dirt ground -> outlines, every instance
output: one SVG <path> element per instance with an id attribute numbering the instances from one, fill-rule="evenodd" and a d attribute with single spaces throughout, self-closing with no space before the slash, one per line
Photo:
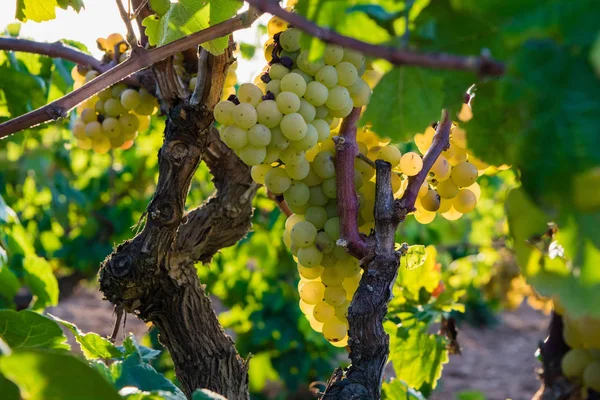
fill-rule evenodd
<path id="1" fill-rule="evenodd" d="M 469 390 L 479 391 L 486 395 L 486 400 L 529 400 L 539 387 L 535 371 L 538 366 L 534 354 L 538 341 L 544 338 L 549 318 L 525 305 L 513 312 L 505 312 L 500 315 L 500 323 L 492 329 L 478 329 L 465 325 L 459 327 L 459 342 L 462 348 L 462 355 L 451 356 L 450 363 L 445 366 L 442 379 L 431 400 L 454 400 L 459 392 Z M 49 313 L 77 324 L 82 331 L 87 332 L 91 331 L 107 336 L 111 334 L 114 321 L 113 310 L 109 303 L 101 300 L 101 295 L 92 287 L 78 286 L 70 297 L 63 300 L 58 307 L 48 309 Z M 148 330 L 144 323 L 132 316 L 128 316 L 125 330 L 121 329 L 118 338 L 119 345 L 125 332 L 133 332 L 137 337 L 142 335 Z"/>

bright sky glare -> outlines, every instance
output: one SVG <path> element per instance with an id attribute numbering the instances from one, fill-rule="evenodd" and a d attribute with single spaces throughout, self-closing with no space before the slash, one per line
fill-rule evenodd
<path id="1" fill-rule="evenodd" d="M 125 28 L 114 0 L 85 0 L 85 9 L 78 14 L 71 9 L 66 10 L 56 9 L 57 18 L 55 20 L 39 23 L 29 21 L 21 26 L 21 36 L 40 41 L 54 41 L 62 39 L 76 40 L 86 45 L 91 53 L 98 58 L 103 54 L 96 46 L 96 39 L 116 32 L 124 34 Z M 264 63 L 262 56 L 262 51 L 257 51 L 252 60 L 245 60 L 239 56 L 237 74 L 239 82 L 251 82 L 260 71 Z M 5 26 L 14 21 L 16 6 L 16 0 L 0 0 L 0 32 L 4 30 Z M 257 45 L 257 38 L 256 27 L 233 33 L 236 42 L 244 42 Z M 265 25 L 270 16 L 263 15 L 261 19 Z M 267 38 L 261 38 L 261 45 Z"/>

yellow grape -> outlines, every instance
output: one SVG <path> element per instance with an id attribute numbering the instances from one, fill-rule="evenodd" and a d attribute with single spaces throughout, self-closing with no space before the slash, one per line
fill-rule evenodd
<path id="1" fill-rule="evenodd" d="M 474 193 L 467 189 L 461 189 L 453 201 L 453 205 L 456 210 L 464 214 L 471 211 L 476 207 L 477 201 L 476 197 Z"/>
<path id="2" fill-rule="evenodd" d="M 305 316 L 307 316 L 307 318 L 312 315 L 315 305 L 312 305 L 305 302 L 301 299 L 299 301 L 299 307 Z"/>
<path id="3" fill-rule="evenodd" d="M 320 266 L 318 266 L 310 268 L 305 267 L 300 264 L 297 264 L 298 272 L 299 270 L 299 275 L 303 278 L 307 280 L 314 280 L 320 277 L 324 271 L 324 267 Z"/>
<path id="4" fill-rule="evenodd" d="M 319 322 L 324 323 L 331 319 L 335 317 L 335 308 L 331 305 L 324 301 L 321 301 L 314 306 L 313 313 L 313 318 Z"/>
<path id="5" fill-rule="evenodd" d="M 87 124 L 86 123 L 85 132 L 87 137 L 90 138 L 94 138 L 102 135 L 102 126 L 98 121 L 94 121 Z"/>
<path id="6" fill-rule="evenodd" d="M 81 140 L 86 138 L 86 131 L 85 133 L 86 124 L 82 122 L 82 121 L 78 119 L 75 123 L 73 127 L 73 133 L 76 138 Z"/>
<path id="7" fill-rule="evenodd" d="M 351 301 L 354 293 L 355 293 L 360 283 L 362 277 L 361 273 L 351 277 L 344 278 L 343 282 L 342 283 L 343 288 L 346 290 L 346 297 L 348 301 Z"/>
<path id="8" fill-rule="evenodd" d="M 100 154 L 105 154 L 111 149 L 111 145 L 110 141 L 107 137 L 99 135 L 92 138 L 92 149 L 96 152 Z"/>
<path id="9" fill-rule="evenodd" d="M 408 152 L 401 157 L 400 164 L 400 168 L 403 173 L 409 176 L 414 176 L 418 174 L 421 170 L 423 165 L 422 159 L 420 155 L 414 152 Z"/>
<path id="10" fill-rule="evenodd" d="M 436 189 L 441 198 L 450 199 L 454 198 L 458 193 L 460 189 L 459 188 L 452 179 L 448 179 L 444 181 L 437 184 Z"/>
<path id="11" fill-rule="evenodd" d="M 77 146 L 82 149 L 85 150 L 90 150 L 92 147 L 92 141 L 90 138 L 86 137 L 79 139 L 77 139 Z"/>
<path id="12" fill-rule="evenodd" d="M 448 212 L 452 207 L 453 203 L 452 199 L 441 198 L 440 201 L 440 206 L 437 212 L 441 214 Z"/>
<path id="13" fill-rule="evenodd" d="M 472 164 L 466 161 L 460 163 L 453 167 L 451 174 L 451 178 L 458 187 L 467 187 L 472 185 L 477 180 L 478 174 L 477 168 Z"/>
<path id="14" fill-rule="evenodd" d="M 264 185 L 264 181 L 266 173 L 273 168 L 269 165 L 261 164 L 260 165 L 256 165 L 251 168 L 251 176 L 254 181 L 260 184 Z"/>
<path id="15" fill-rule="evenodd" d="M 385 146 L 380 149 L 377 155 L 377 159 L 380 159 L 388 162 L 391 164 L 392 168 L 396 168 L 399 164 L 402 156 L 400 151 L 397 147 L 393 146 Z M 363 154 L 365 153 L 363 150 Z"/>
<path id="16" fill-rule="evenodd" d="M 475 197 L 478 202 L 481 196 L 481 189 L 479 184 L 477 183 L 475 183 L 470 186 L 464 189 L 467 189 L 474 193 Z"/>
<path id="17" fill-rule="evenodd" d="M 597 392 L 600 392 L 600 361 L 594 361 L 588 365 L 583 374 L 583 382 L 585 386 Z"/>
<path id="18" fill-rule="evenodd" d="M 347 319 L 349 307 L 351 303 L 351 301 L 345 300 L 342 304 L 336 307 L 335 308 L 335 314 L 336 316 L 340 321 L 347 322 Z"/>
<path id="19" fill-rule="evenodd" d="M 120 97 L 121 105 L 127 110 L 132 110 L 139 106 L 141 101 L 140 95 L 137 90 L 131 89 L 126 89 L 121 93 Z"/>
<path id="20" fill-rule="evenodd" d="M 336 347 L 346 347 L 348 344 L 349 337 L 347 334 L 344 338 L 338 341 L 329 341 L 329 343 Z"/>
<path id="21" fill-rule="evenodd" d="M 121 126 L 119 121 L 115 118 L 111 117 L 106 117 L 102 123 L 102 129 L 104 134 L 109 138 L 115 138 L 121 134 Z M 122 143 L 118 145 L 120 146 L 122 144 Z"/>
<path id="22" fill-rule="evenodd" d="M 428 193 L 429 187 L 427 180 L 425 180 L 422 184 L 419 190 L 417 197 L 420 198 L 424 196 L 424 195 Z"/>
<path id="23" fill-rule="evenodd" d="M 97 120 L 97 116 L 95 110 L 92 108 L 85 108 L 81 113 L 80 119 L 86 124 Z"/>
<path id="24" fill-rule="evenodd" d="M 436 214 L 435 212 L 431 212 L 424 209 L 418 209 L 414 212 L 414 216 L 417 221 L 421 224 L 425 225 L 431 223 L 435 218 Z"/>
<path id="25" fill-rule="evenodd" d="M 580 348 L 575 348 L 568 351 L 563 357 L 561 361 L 561 365 L 562 371 L 565 376 L 570 378 L 577 377 L 581 377 L 588 364 L 592 361 L 592 357 L 590 355 L 587 350 Z"/>
<path id="26" fill-rule="evenodd" d="M 465 130 L 457 127 L 456 127 L 452 130 L 451 134 L 450 139 L 453 144 L 459 148 L 464 149 L 466 149 L 467 145 L 467 141 L 466 132 Z"/>
<path id="27" fill-rule="evenodd" d="M 324 337 L 328 340 L 332 342 L 336 342 L 340 341 L 346 337 L 347 335 L 348 328 L 347 324 L 339 320 L 335 316 L 333 318 L 327 321 L 323 325 L 322 330 Z"/>
<path id="28" fill-rule="evenodd" d="M 312 281 L 308 281 L 301 287 L 300 291 L 300 296 L 302 300 L 309 304 L 315 305 L 319 302 L 323 300 L 324 296 L 325 288 L 324 284 L 322 282 Z"/>
<path id="29" fill-rule="evenodd" d="M 419 151 L 424 155 L 427 151 L 431 145 L 431 141 L 426 139 L 425 135 L 421 134 L 416 134 L 414 137 L 414 141 Z"/>
<path id="30" fill-rule="evenodd" d="M 433 176 L 433 178 L 440 182 L 447 180 L 450 176 L 451 172 L 451 167 L 448 161 L 444 155 L 440 155 L 431 168 L 430 172 Z"/>
<path id="31" fill-rule="evenodd" d="M 440 206 L 440 197 L 438 193 L 434 189 L 429 189 L 426 195 L 420 198 L 420 202 L 423 208 L 427 211 L 434 212 L 438 210 Z"/>
<path id="32" fill-rule="evenodd" d="M 312 314 L 309 317 L 309 322 L 312 329 L 317 332 L 321 333 L 323 329 L 323 326 L 324 324 L 316 320 Z"/>
<path id="33" fill-rule="evenodd" d="M 342 304 L 346 301 L 346 293 L 345 289 L 341 286 L 328 286 L 325 290 L 324 297 L 325 301 L 331 305 L 331 306 L 336 307 Z M 341 280 L 339 283 L 341 284 Z"/>
<path id="34" fill-rule="evenodd" d="M 442 214 L 443 217 L 448 220 L 453 221 L 458 219 L 462 217 L 463 214 L 459 212 L 452 206 L 449 211 L 446 212 Z"/>

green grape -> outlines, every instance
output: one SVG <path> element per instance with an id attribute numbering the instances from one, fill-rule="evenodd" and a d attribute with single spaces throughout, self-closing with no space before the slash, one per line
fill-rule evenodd
<path id="1" fill-rule="evenodd" d="M 303 182 L 307 184 L 310 188 L 314 186 L 319 185 L 322 183 L 323 179 L 316 174 L 313 167 L 312 168 L 312 163 L 310 163 L 311 165 L 310 170 L 308 174 L 303 180 Z M 323 205 L 327 204 L 326 203 L 326 202 L 322 204 Z M 311 193 L 311 197 L 312 199 L 312 195 Z"/>
<path id="2" fill-rule="evenodd" d="M 330 129 L 329 124 L 325 121 L 321 119 L 316 119 L 311 122 L 311 124 L 316 128 L 318 135 L 318 141 L 320 142 L 324 141 L 328 139 L 330 135 Z"/>
<path id="3" fill-rule="evenodd" d="M 359 274 L 356 275 L 351 277 L 344 278 L 343 283 L 342 281 L 342 286 L 346 291 L 347 297 L 346 297 L 348 301 L 351 301 L 354 293 L 355 293 L 358 288 L 362 276 Z"/>
<path id="4" fill-rule="evenodd" d="M 421 204 L 425 210 L 432 212 L 437 211 L 440 207 L 440 202 L 441 198 L 435 190 L 429 189 L 427 193 L 420 200 Z"/>
<path id="5" fill-rule="evenodd" d="M 327 179 L 322 183 L 322 185 L 323 193 L 328 197 L 331 199 L 336 199 L 337 197 L 337 190 L 336 181 L 335 177 Z"/>
<path id="6" fill-rule="evenodd" d="M 600 361 L 594 361 L 589 364 L 586 368 L 583 374 L 583 385 L 597 392 L 600 392 Z"/>
<path id="7" fill-rule="evenodd" d="M 255 107 L 257 106 L 262 99 L 263 93 L 259 87 L 252 83 L 244 83 L 240 85 L 237 91 L 237 97 L 241 103 L 248 103 Z"/>
<path id="8" fill-rule="evenodd" d="M 324 254 L 321 264 L 324 268 L 333 268 L 337 265 L 336 264 L 338 261 L 333 254 Z"/>
<path id="9" fill-rule="evenodd" d="M 571 378 L 579 378 L 583 376 L 584 371 L 588 365 L 592 362 L 592 358 L 586 349 L 580 348 L 575 348 L 568 351 L 563 357 L 561 361 L 561 365 L 562 371 L 564 376 Z"/>
<path id="10" fill-rule="evenodd" d="M 306 100 L 301 98 L 300 102 L 300 106 L 298 110 L 298 112 L 304 119 L 306 123 L 311 123 L 314 119 L 316 114 L 316 110 L 315 107 Z"/>
<path id="11" fill-rule="evenodd" d="M 260 184 L 265 184 L 265 176 L 269 170 L 273 169 L 270 165 L 262 164 L 259 165 L 256 165 L 251 168 L 251 176 L 254 181 Z"/>
<path id="12" fill-rule="evenodd" d="M 265 178 L 265 185 L 269 191 L 275 194 L 281 194 L 288 190 L 291 184 L 291 180 L 286 171 L 282 168 L 274 168 L 266 173 Z"/>
<path id="13" fill-rule="evenodd" d="M 306 135 L 307 131 L 307 125 L 301 115 L 297 113 L 293 113 L 284 115 L 280 124 L 280 128 L 285 137 L 291 140 L 300 140 Z"/>
<path id="14" fill-rule="evenodd" d="M 331 305 L 324 301 L 321 301 L 315 305 L 313 311 L 313 315 L 316 320 L 323 323 L 335 317 L 335 308 Z M 328 291 L 325 289 L 325 293 Z"/>
<path id="15" fill-rule="evenodd" d="M 280 159 L 288 166 L 297 165 L 301 163 L 305 160 L 305 152 L 303 151 L 297 150 L 291 147 L 290 147 L 280 152 Z"/>
<path id="16" fill-rule="evenodd" d="M 318 119 L 324 119 L 328 117 L 329 115 L 329 110 L 325 105 L 321 105 L 316 107 L 315 108 L 316 112 L 315 114 L 315 118 Z"/>
<path id="17" fill-rule="evenodd" d="M 324 297 L 325 302 L 329 303 L 332 307 L 337 307 L 341 305 L 346 302 L 346 293 L 345 289 L 341 285 L 341 280 L 338 286 L 327 286 L 325 290 Z"/>
<path id="18" fill-rule="evenodd" d="M 131 89 L 126 89 L 121 93 L 120 98 L 121 104 L 125 110 L 132 110 L 139 106 L 141 101 L 140 95 L 137 90 Z"/>
<path id="19" fill-rule="evenodd" d="M 477 204 L 477 200 L 475 194 L 471 191 L 467 189 L 461 189 L 453 200 L 453 205 L 456 210 L 464 214 L 469 212 L 473 210 Z"/>
<path id="20" fill-rule="evenodd" d="M 92 139 L 99 136 L 102 136 L 102 125 L 97 121 L 93 121 L 88 123 L 87 123 L 85 127 L 85 133 L 88 138 L 92 138 Z"/>
<path id="21" fill-rule="evenodd" d="M 312 268 L 308 268 L 301 265 L 302 264 L 297 264 L 299 274 L 301 278 L 309 280 L 313 280 L 319 278 L 324 270 L 325 269 L 321 266 L 317 266 Z"/>
<path id="22" fill-rule="evenodd" d="M 310 190 L 308 186 L 301 182 L 293 182 L 288 189 L 284 194 L 284 198 L 287 204 L 291 206 L 303 206 L 307 204 L 309 200 L 310 196 Z"/>
<path id="23" fill-rule="evenodd" d="M 305 81 L 306 85 L 307 84 L 312 81 L 313 81 L 313 77 L 298 68 L 294 68 L 291 72 L 299 75 L 302 76 Z"/>
<path id="24" fill-rule="evenodd" d="M 308 207 L 305 215 L 306 222 L 307 221 L 314 225 L 316 229 L 322 229 L 327 221 L 327 214 L 326 210 L 322 207 L 318 206 L 312 206 Z"/>
<path id="25" fill-rule="evenodd" d="M 291 231 L 294 225 L 298 223 L 298 222 L 305 221 L 305 219 L 304 215 L 296 214 L 292 214 L 286 219 L 285 226 L 285 230 L 292 232 Z"/>
<path id="26" fill-rule="evenodd" d="M 270 92 L 274 95 L 276 96 L 281 92 L 280 85 L 281 80 L 277 79 L 272 79 L 266 86 L 266 92 Z"/>
<path id="27" fill-rule="evenodd" d="M 307 84 L 307 89 L 304 98 L 311 104 L 316 107 L 320 106 L 325 104 L 329 96 L 329 91 L 327 87 L 321 83 L 316 81 L 313 81 Z"/>
<path id="28" fill-rule="evenodd" d="M 332 218 L 331 218 L 325 223 L 324 230 L 333 240 L 336 240 L 340 238 L 340 222 L 339 217 L 334 217 Z"/>
<path id="29" fill-rule="evenodd" d="M 284 136 L 279 127 L 273 127 L 275 128 L 271 128 L 271 141 L 270 145 L 273 146 L 279 150 L 284 150 L 288 148 L 289 146 L 290 141 Z"/>
<path id="30" fill-rule="evenodd" d="M 323 60 L 319 60 L 315 62 L 310 62 L 309 51 L 307 50 L 301 50 L 297 57 L 296 62 L 297 65 L 300 70 L 313 77 L 324 64 Z"/>
<path id="31" fill-rule="evenodd" d="M 440 155 L 435 162 L 430 170 L 430 172 L 437 181 L 440 182 L 447 180 L 450 176 L 451 171 L 451 167 L 447 160 L 445 156 Z"/>
<path id="32" fill-rule="evenodd" d="M 268 164 L 270 164 L 278 160 L 280 156 L 280 150 L 270 145 L 266 147 L 266 154 L 263 163 Z"/>
<path id="33" fill-rule="evenodd" d="M 313 125 L 307 124 L 307 130 L 306 135 L 302 139 L 295 141 L 290 141 L 290 148 L 302 151 L 306 151 L 310 149 L 316 145 L 318 141 L 318 134 L 316 130 Z"/>
<path id="34" fill-rule="evenodd" d="M 111 98 L 112 98 L 112 90 L 111 88 L 107 88 L 100 92 L 99 92 L 97 96 L 100 98 L 98 99 L 105 101 Z"/>
<path id="35" fill-rule="evenodd" d="M 307 208 L 309 204 L 307 202 L 306 204 L 300 205 L 292 204 L 288 204 L 288 206 L 293 213 L 299 214 L 303 214 L 306 212 L 306 208 Z"/>
<path id="36" fill-rule="evenodd" d="M 118 99 L 119 99 L 123 91 L 127 90 L 127 86 L 126 85 L 122 83 L 119 83 L 111 87 L 111 94 L 113 98 Z"/>
<path id="37" fill-rule="evenodd" d="M 315 78 L 316 81 L 321 83 L 325 86 L 330 89 L 334 88 L 338 83 L 338 75 L 335 67 L 329 65 L 325 65 L 316 73 Z"/>
<path id="38" fill-rule="evenodd" d="M 323 300 L 324 297 L 325 287 L 321 282 L 315 281 L 308 281 L 301 287 L 299 291 L 300 297 L 304 302 L 311 305 L 315 305 Z M 312 268 L 307 266 L 303 264 L 306 268 Z M 317 264 L 314 266 L 318 266 L 318 262 Z"/>
<path id="39" fill-rule="evenodd" d="M 297 255 L 299 263 L 305 266 L 310 268 L 315 267 L 320 265 L 323 255 L 314 245 L 306 247 L 303 247 L 298 250 L 298 255 Z"/>
<path id="40" fill-rule="evenodd" d="M 295 113 L 299 110 L 301 103 L 299 97 L 295 93 L 282 91 L 276 98 L 276 102 L 279 110 L 284 114 L 288 114 Z"/>
<path id="41" fill-rule="evenodd" d="M 109 138 L 114 138 L 118 137 L 121 133 L 121 126 L 119 120 L 112 117 L 108 117 L 103 120 L 102 125 L 102 129 L 104 134 Z"/>
<path id="42" fill-rule="evenodd" d="M 318 154 L 313 161 L 312 165 L 315 171 L 321 178 L 326 179 L 331 178 L 335 176 L 335 172 L 334 153 L 329 151 L 323 151 Z"/>
<path id="43" fill-rule="evenodd" d="M 345 278 L 348 277 L 352 277 L 358 274 L 360 274 L 361 270 L 361 268 L 358 260 L 354 258 L 353 258 L 348 262 L 344 261 L 340 261 L 341 265 L 341 270 Z"/>
<path id="44" fill-rule="evenodd" d="M 344 48 L 338 45 L 332 44 L 328 44 L 325 49 L 324 54 L 324 62 L 329 65 L 333 66 L 341 62 L 344 56 Z"/>
<path id="45" fill-rule="evenodd" d="M 335 246 L 335 241 L 329 237 L 329 235 L 323 231 L 318 233 L 316 238 L 315 241 L 315 245 L 320 252 L 324 254 L 326 254 L 331 253 L 334 249 L 336 245 Z"/>
<path id="46" fill-rule="evenodd" d="M 94 109 L 89 108 L 85 108 L 81 113 L 80 120 L 86 124 L 92 122 L 97 121 L 97 115 Z"/>
<path id="47" fill-rule="evenodd" d="M 327 340 L 331 342 L 335 342 L 342 341 L 347 335 L 348 328 L 347 324 L 341 321 L 336 318 L 332 318 L 334 319 L 329 320 L 323 324 L 322 331 L 324 336 Z"/>
<path id="48" fill-rule="evenodd" d="M 291 232 L 291 236 L 292 242 L 299 247 L 307 247 L 313 245 L 317 235 L 317 229 L 311 222 L 307 221 L 299 221 L 292 226 Z"/>
<path id="49" fill-rule="evenodd" d="M 256 107 L 256 111 L 258 123 L 264 125 L 268 128 L 274 128 L 280 124 L 283 115 L 277 106 L 277 103 L 273 100 L 266 100 L 259 103 Z"/>
<path id="50" fill-rule="evenodd" d="M 336 86 L 330 90 L 329 95 L 325 104 L 330 110 L 339 110 L 345 107 L 350 99 L 350 95 L 348 91 L 349 90 L 342 86 Z"/>
<path id="51" fill-rule="evenodd" d="M 111 146 L 112 149 L 118 148 L 124 144 L 125 142 L 125 138 L 122 136 L 117 136 L 119 137 L 109 138 L 109 139 Z"/>
<path id="52" fill-rule="evenodd" d="M 367 182 L 371 180 L 371 179 L 375 174 L 375 170 L 370 164 L 363 160 L 359 158 L 355 159 L 355 170 L 359 171 L 362 177 L 363 181 L 363 182 Z"/>
<path id="53" fill-rule="evenodd" d="M 247 134 L 248 136 L 248 142 L 252 145 L 258 147 L 266 147 L 270 143 L 271 139 L 271 132 L 268 127 L 261 124 L 256 124 L 249 129 Z"/>
<path id="54" fill-rule="evenodd" d="M 346 48 L 345 50 L 344 48 L 344 54 L 342 60 L 348 62 L 349 62 L 354 65 L 357 69 L 358 70 L 362 69 L 365 63 L 365 59 L 364 55 L 356 50 Z"/>
<path id="55" fill-rule="evenodd" d="M 336 245 L 332 253 L 333 253 L 334 256 L 340 260 L 347 260 L 351 257 L 348 253 L 345 248 Z"/>
<path id="56" fill-rule="evenodd" d="M 283 77 L 280 83 L 280 87 L 281 91 L 286 91 L 295 93 L 298 97 L 302 97 L 305 93 L 307 88 L 307 83 L 303 77 L 303 76 L 293 72 L 291 72 Z"/>
<path id="57" fill-rule="evenodd" d="M 290 177 L 295 180 L 302 180 L 309 174 L 310 170 L 310 164 L 307 160 L 303 158 L 298 164 L 292 165 L 286 165 L 285 169 Z"/>
<path id="58" fill-rule="evenodd" d="M 408 176 L 414 176 L 418 174 L 421 170 L 423 165 L 422 159 L 420 155 L 414 152 L 409 152 L 404 154 L 401 158 L 400 163 L 400 168 L 402 172 Z"/>
<path id="59" fill-rule="evenodd" d="M 280 80 L 286 75 L 291 72 L 290 71 L 290 70 L 281 64 L 278 63 L 271 65 L 269 69 L 269 75 L 272 79 L 276 79 Z"/>
<path id="60" fill-rule="evenodd" d="M 343 280 L 343 274 L 337 265 L 337 258 L 336 263 L 332 266 L 326 266 L 321 276 L 321 282 L 326 286 L 335 286 L 339 285 Z"/>
<path id="61" fill-rule="evenodd" d="M 78 118 L 73 126 L 73 133 L 76 138 L 82 140 L 86 138 L 87 138 L 85 131 L 86 125 L 86 124 L 79 119 Z"/>
<path id="62" fill-rule="evenodd" d="M 346 106 L 339 110 L 330 110 L 330 114 L 332 117 L 339 118 L 344 118 L 349 115 L 352 110 L 354 106 L 352 99 L 348 99 Z"/>
<path id="63" fill-rule="evenodd" d="M 246 146 L 248 142 L 248 134 L 247 130 L 241 128 L 235 125 L 230 125 L 221 130 L 221 134 L 220 136 L 223 142 L 229 147 L 235 150 L 240 150 Z"/>
<path id="64" fill-rule="evenodd" d="M 245 164 L 249 166 L 253 166 L 261 164 L 264 160 L 266 155 L 266 147 L 262 146 L 256 146 L 249 144 L 240 150 L 238 154 L 240 158 Z"/>
<path id="65" fill-rule="evenodd" d="M 232 116 L 235 124 L 239 127 L 243 129 L 249 129 L 257 123 L 257 114 L 256 110 L 254 106 L 248 103 L 239 103 L 232 112 Z"/>
<path id="66" fill-rule="evenodd" d="M 92 137 L 92 150 L 97 153 L 100 154 L 106 154 L 111 149 L 111 145 L 110 140 L 106 137 L 101 135 L 97 135 L 99 136 Z"/>
<path id="67" fill-rule="evenodd" d="M 137 132 L 140 124 L 140 120 L 136 115 L 132 114 L 124 114 L 119 117 L 119 122 L 121 126 L 121 131 L 123 135 L 129 135 L 133 134 Z"/>
<path id="68" fill-rule="evenodd" d="M 341 62 L 335 66 L 337 72 L 339 84 L 343 86 L 347 87 L 355 83 L 358 78 L 358 73 L 356 67 L 352 63 L 346 62 Z"/>
<path id="69" fill-rule="evenodd" d="M 236 106 L 233 102 L 226 100 L 218 103 L 214 108 L 213 112 L 215 120 L 219 123 L 223 125 L 231 125 L 234 123 L 232 113 Z M 259 117 L 260 120 L 260 114 Z"/>
<path id="70" fill-rule="evenodd" d="M 320 184 L 316 186 L 314 186 L 310 187 L 310 196 L 309 201 L 311 205 L 320 206 L 326 206 L 329 201 L 329 199 L 324 193 Z"/>
<path id="71" fill-rule="evenodd" d="M 438 193 L 442 198 L 449 199 L 455 198 L 459 191 L 459 187 L 458 187 L 451 178 L 446 180 L 438 183 L 436 188 Z"/>
<path id="72" fill-rule="evenodd" d="M 98 99 L 94 107 L 95 111 L 100 114 L 104 114 L 104 100 Z"/>
<path id="73" fill-rule="evenodd" d="M 451 177 L 455 184 L 459 187 L 467 187 L 472 185 L 477 180 L 478 174 L 477 168 L 472 164 L 466 161 L 460 163 L 452 168 Z"/>
<path id="74" fill-rule="evenodd" d="M 336 307 L 335 308 L 335 315 L 340 321 L 347 322 L 347 318 L 350 304 L 352 302 L 345 299 L 346 301 L 340 305 Z M 347 296 L 347 294 L 344 289 L 344 291 L 346 296 Z"/>
<path id="75" fill-rule="evenodd" d="M 104 106 L 105 114 L 110 117 L 118 117 L 119 115 L 128 112 L 122 106 L 120 101 L 114 98 L 109 98 L 111 99 L 106 100 L 104 104 Z"/>
<path id="76" fill-rule="evenodd" d="M 290 28 L 280 33 L 279 42 L 282 48 L 286 51 L 292 52 L 296 51 L 300 49 L 300 43 L 301 31 L 294 28 Z"/>
<path id="77" fill-rule="evenodd" d="M 86 83 L 96 78 L 99 74 L 98 72 L 94 70 L 91 70 L 87 72 L 85 76 L 85 81 Z"/>
<path id="78" fill-rule="evenodd" d="M 371 89 L 367 83 L 361 78 L 358 78 L 352 85 L 348 86 L 348 90 L 355 107 L 361 107 L 366 105 L 369 103 L 371 95 Z"/>
<path id="79" fill-rule="evenodd" d="M 377 158 L 389 162 L 393 168 L 395 168 L 399 165 L 401 157 L 401 153 L 399 149 L 394 146 L 388 145 L 381 148 L 377 154 Z"/>

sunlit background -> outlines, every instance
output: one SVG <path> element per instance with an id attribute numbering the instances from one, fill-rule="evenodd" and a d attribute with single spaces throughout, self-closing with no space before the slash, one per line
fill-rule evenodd
<path id="1" fill-rule="evenodd" d="M 99 58 L 104 54 L 96 45 L 96 38 L 105 37 L 112 33 L 118 33 L 125 34 L 125 27 L 114 0 L 85 0 L 85 8 L 78 14 L 73 9 L 63 10 L 56 7 L 56 19 L 40 23 L 30 21 L 21 25 L 21 36 L 40 41 L 54 41 L 64 39 L 76 40 L 84 44 L 95 57 Z M 237 77 L 240 82 L 250 82 L 261 69 L 262 52 L 257 52 L 250 61 L 239 57 L 238 62 Z M 16 0 L 2 0 L 0 7 L 0 31 L 9 23 L 15 22 Z M 236 42 L 255 44 L 259 42 L 259 37 L 255 23 L 251 28 L 233 33 Z M 259 21 L 266 23 L 271 16 L 263 15 Z M 266 37 L 260 40 L 265 41 Z"/>

